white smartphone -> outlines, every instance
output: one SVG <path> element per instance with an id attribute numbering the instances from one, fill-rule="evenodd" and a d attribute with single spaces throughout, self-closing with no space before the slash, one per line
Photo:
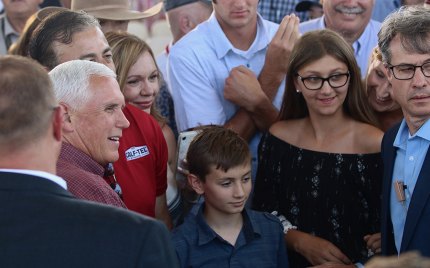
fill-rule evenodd
<path id="1" fill-rule="evenodd" d="M 188 170 L 184 160 L 185 160 L 189 146 L 194 137 L 198 134 L 198 130 L 193 130 L 189 131 L 181 132 L 178 137 L 177 145 L 176 164 L 175 177 L 180 188 L 180 189 L 184 189 L 187 188 L 188 183 L 186 174 L 188 174 Z"/>
<path id="2" fill-rule="evenodd" d="M 195 207 L 195 205 L 199 200 L 199 196 L 192 188 L 188 183 L 187 175 L 188 173 L 188 168 L 185 161 L 188 149 L 191 142 L 194 138 L 199 132 L 198 130 L 194 130 L 190 131 L 186 131 L 179 134 L 178 139 L 177 145 L 176 164 L 175 177 L 177 182 L 178 188 L 181 194 L 183 210 L 185 216 Z"/>

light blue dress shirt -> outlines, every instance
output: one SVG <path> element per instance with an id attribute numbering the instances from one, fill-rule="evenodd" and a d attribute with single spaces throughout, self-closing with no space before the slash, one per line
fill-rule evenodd
<path id="1" fill-rule="evenodd" d="M 411 136 L 405 120 L 403 120 L 400 127 L 393 144 L 397 149 L 394 166 L 390 198 L 390 210 L 394 233 L 396 247 L 398 252 L 400 252 L 403 234 L 407 213 L 417 180 L 430 144 L 430 120 L 427 120 L 415 134 Z M 398 201 L 394 185 L 395 181 L 402 181 L 406 187 L 404 191 L 406 200 L 403 203 Z"/>
<path id="2" fill-rule="evenodd" d="M 396 10 L 400 7 L 400 1 L 398 0 L 376 0 L 374 4 L 372 15 L 372 19 L 381 22 L 391 13 Z"/>
<path id="3" fill-rule="evenodd" d="M 246 52 L 235 48 L 228 39 L 221 28 L 214 14 L 207 20 L 200 24 L 171 47 L 168 59 L 168 74 L 169 86 L 174 102 L 176 120 L 179 132 L 196 126 L 212 124 L 223 125 L 238 111 L 239 107 L 225 99 L 223 95 L 225 80 L 233 68 L 242 65 L 246 66 L 258 76 L 263 68 L 267 49 L 270 42 L 278 29 L 279 25 L 263 19 L 258 14 L 257 25 L 257 32 L 255 40 Z M 255 174 L 257 163 L 257 148 L 262 134 L 258 133 L 251 139 L 250 146 L 253 157 L 253 174 Z M 285 87 L 285 80 L 281 83 L 273 103 L 275 107 L 280 108 Z"/>
<path id="4" fill-rule="evenodd" d="M 381 23 L 373 20 L 370 20 L 364 31 L 358 39 L 352 44 L 357 62 L 361 70 L 362 79 L 366 76 L 369 59 L 373 48 L 377 46 L 378 42 L 378 37 L 377 35 L 381 27 Z M 305 33 L 314 30 L 320 30 L 326 28 L 324 21 L 325 16 L 323 15 L 322 17 L 305 22 L 299 24 L 299 29 L 301 33 Z"/>

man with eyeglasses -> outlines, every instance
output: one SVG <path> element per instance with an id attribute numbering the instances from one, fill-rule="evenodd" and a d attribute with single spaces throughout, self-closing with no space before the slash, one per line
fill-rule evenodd
<path id="1" fill-rule="evenodd" d="M 407 6 L 390 15 L 383 23 L 381 30 L 378 35 L 378 42 L 388 74 L 388 79 L 393 89 L 393 99 L 398 102 L 402 109 L 405 119 L 398 125 L 387 131 L 384 137 L 382 145 L 382 156 L 384 160 L 384 172 L 381 227 L 382 239 L 382 255 L 391 255 L 413 250 L 418 251 L 425 256 L 430 256 L 430 152 L 428 151 L 430 143 L 430 83 L 430 8 L 421 6 Z"/>

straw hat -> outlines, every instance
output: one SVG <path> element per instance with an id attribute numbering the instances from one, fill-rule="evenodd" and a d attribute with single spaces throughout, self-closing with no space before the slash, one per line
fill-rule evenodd
<path id="1" fill-rule="evenodd" d="M 71 10 L 77 11 L 82 10 L 91 15 L 99 19 L 112 20 L 132 20 L 145 18 L 150 17 L 157 14 L 161 11 L 163 4 L 161 2 L 148 9 L 143 12 L 134 11 L 130 9 L 128 0 L 72 0 L 71 5 Z"/>

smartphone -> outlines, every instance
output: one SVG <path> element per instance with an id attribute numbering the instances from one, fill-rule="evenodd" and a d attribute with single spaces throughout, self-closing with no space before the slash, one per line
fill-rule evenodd
<path id="1" fill-rule="evenodd" d="M 175 177 L 180 188 L 180 189 L 184 189 L 187 188 L 188 183 L 186 174 L 188 173 L 188 169 L 184 160 L 185 160 L 189 146 L 194 137 L 198 134 L 198 130 L 193 130 L 189 131 L 181 132 L 178 137 L 177 145 L 176 164 Z"/>
<path id="2" fill-rule="evenodd" d="M 176 165 L 175 176 L 178 187 L 181 194 L 182 204 L 182 210 L 186 216 L 195 206 L 201 197 L 196 193 L 188 183 L 188 179 L 187 176 L 188 172 L 188 168 L 185 161 L 188 149 L 191 142 L 194 138 L 199 132 L 198 130 L 194 130 L 190 131 L 186 131 L 179 134 L 177 144 Z"/>

